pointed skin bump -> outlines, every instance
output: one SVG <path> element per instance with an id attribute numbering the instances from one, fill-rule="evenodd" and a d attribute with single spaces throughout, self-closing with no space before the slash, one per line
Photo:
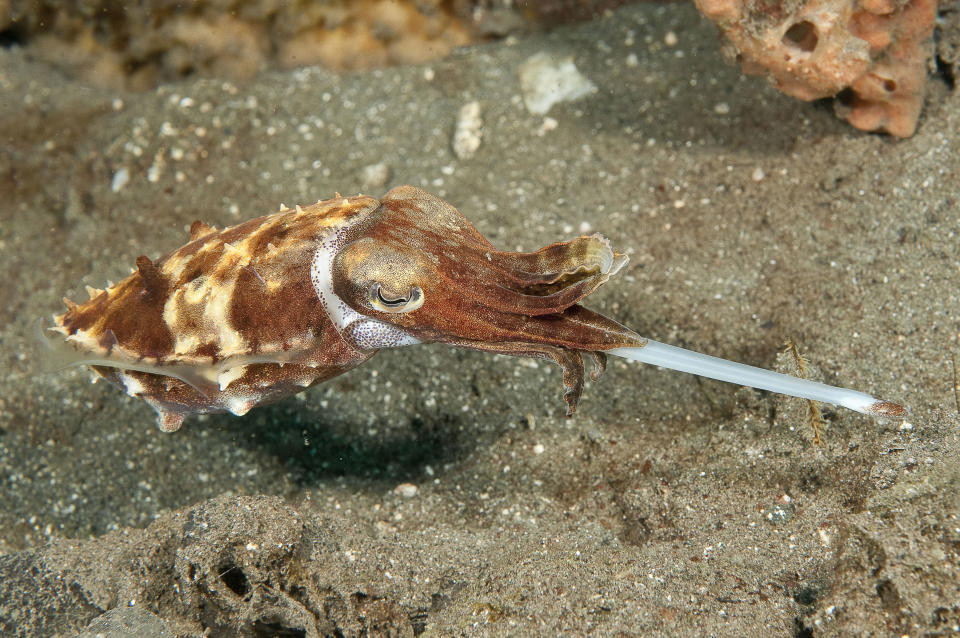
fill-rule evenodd
<path id="1" fill-rule="evenodd" d="M 217 229 L 199 220 L 195 220 L 191 225 L 189 231 L 189 235 L 190 241 L 195 241 L 215 232 Z"/>

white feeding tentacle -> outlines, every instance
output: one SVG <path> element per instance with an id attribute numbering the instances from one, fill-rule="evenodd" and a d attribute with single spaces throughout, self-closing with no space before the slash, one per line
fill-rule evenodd
<path id="1" fill-rule="evenodd" d="M 879 399 L 862 392 L 828 385 L 710 356 L 651 340 L 642 347 L 627 347 L 608 350 L 607 354 L 736 384 L 841 406 L 866 414 L 877 416 L 905 416 L 907 409 L 896 403 Z"/>

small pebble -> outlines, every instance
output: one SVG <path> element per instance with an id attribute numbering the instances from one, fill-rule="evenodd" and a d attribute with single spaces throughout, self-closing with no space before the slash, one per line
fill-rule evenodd
<path id="1" fill-rule="evenodd" d="M 114 193 L 118 192 L 122 189 L 129 183 L 130 177 L 128 169 L 124 167 L 115 172 L 112 178 L 111 185 L 111 189 Z"/>
<path id="2" fill-rule="evenodd" d="M 760 168 L 758 167 L 754 169 L 751 175 L 751 179 L 756 182 L 762 181 L 765 177 L 765 172 Z"/>
<path id="3" fill-rule="evenodd" d="M 671 30 L 666 33 L 664 37 L 664 42 L 666 45 L 671 47 L 676 45 L 678 42 L 678 38 L 675 32 Z"/>
<path id="4" fill-rule="evenodd" d="M 362 186 L 363 190 L 368 191 L 382 187 L 386 184 L 390 177 L 391 169 L 386 163 L 382 162 L 366 166 L 361 170 Z"/>
<path id="5" fill-rule="evenodd" d="M 415 485 L 411 483 L 400 483 L 394 489 L 395 493 L 402 498 L 409 499 L 414 497 L 417 495 L 419 488 Z"/>
<path id="6" fill-rule="evenodd" d="M 456 156 L 461 159 L 468 159 L 474 156 L 481 143 L 483 123 L 481 117 L 481 108 L 479 102 L 473 101 L 464 105 L 460 108 L 456 122 L 452 146 Z"/>
<path id="7" fill-rule="evenodd" d="M 545 52 L 540 52 L 530 57 L 519 66 L 518 70 L 523 102 L 530 113 L 537 115 L 544 115 L 557 103 L 573 101 L 597 91 L 596 85 L 578 71 L 571 56 L 565 57 Z"/>
<path id="8" fill-rule="evenodd" d="M 549 117 L 545 117 L 538 130 L 537 131 L 537 136 L 542 136 L 548 132 L 556 129 L 560 125 L 556 119 Z"/>

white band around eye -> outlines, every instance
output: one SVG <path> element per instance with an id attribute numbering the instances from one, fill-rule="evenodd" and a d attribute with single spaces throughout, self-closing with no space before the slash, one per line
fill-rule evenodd
<path id="1" fill-rule="evenodd" d="M 334 260 L 346 241 L 346 229 L 340 227 L 319 240 L 311 262 L 311 281 L 328 317 L 342 338 L 357 349 L 366 350 L 420 344 L 419 340 L 396 326 L 362 315 L 347 304 L 333 291 L 333 272 Z"/>

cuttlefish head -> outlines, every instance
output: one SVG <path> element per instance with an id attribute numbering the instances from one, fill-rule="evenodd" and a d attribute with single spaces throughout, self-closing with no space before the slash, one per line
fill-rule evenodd
<path id="1" fill-rule="evenodd" d="M 597 235 L 549 245 L 533 253 L 498 251 L 450 204 L 415 187 L 403 186 L 388 192 L 378 208 L 325 241 L 314 256 L 313 283 L 342 336 L 355 347 L 365 349 L 435 342 L 507 354 L 552 358 L 563 366 L 569 413 L 575 407 L 583 381 L 582 351 L 594 354 L 598 371 L 602 370 L 604 350 L 645 344 L 644 339 L 615 322 L 577 304 L 620 269 L 628 258 L 613 251 L 606 240 Z"/>

